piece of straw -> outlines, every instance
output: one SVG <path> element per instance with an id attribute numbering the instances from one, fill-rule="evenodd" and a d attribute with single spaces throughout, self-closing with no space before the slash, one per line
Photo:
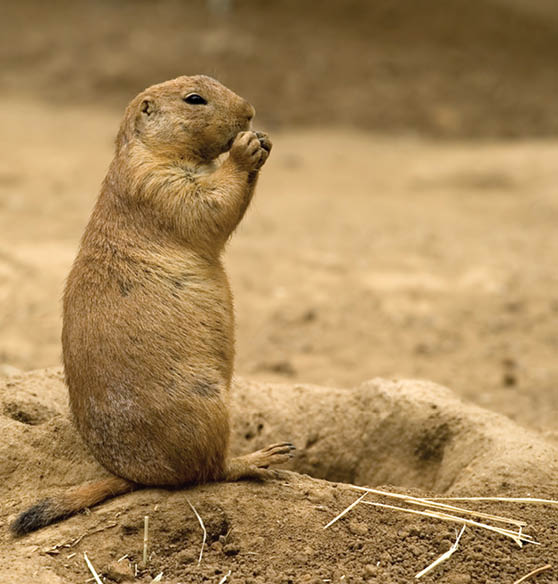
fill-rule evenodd
<path id="1" fill-rule="evenodd" d="M 521 548 L 524 542 L 539 545 L 532 537 L 524 534 L 503 528 L 497 527 L 445 513 L 436 511 L 422 511 L 380 503 L 368 501 L 364 501 L 363 504 L 392 509 L 414 514 L 430 517 L 466 525 L 478 527 L 504 535 L 513 539 Z"/>
<path id="2" fill-rule="evenodd" d="M 549 564 L 545 565 L 532 571 L 527 574 L 514 582 L 514 584 L 520 584 L 524 582 L 531 577 L 539 574 L 552 568 L 553 567 Z"/>
<path id="3" fill-rule="evenodd" d="M 353 485 L 351 486 L 356 490 L 365 491 L 387 497 L 399 499 L 403 500 L 409 503 L 425 506 L 428 506 L 429 502 L 434 507 L 445 508 L 449 510 L 494 520 L 519 526 L 523 526 L 528 525 L 524 522 L 495 515 L 491 515 L 467 509 L 456 507 L 439 502 L 444 499 L 430 498 L 419 498 L 407 495 L 365 487 L 361 487 Z"/>
<path id="4" fill-rule="evenodd" d="M 402 494 L 351 485 L 355 490 L 365 491 L 364 494 L 350 505 L 327 524 L 324 529 L 328 527 L 341 518 L 362 501 L 365 504 L 397 510 L 459 523 L 463 525 L 467 525 L 479 527 L 496 532 L 511 538 L 517 543 L 519 547 L 523 547 L 523 542 L 533 543 L 539 545 L 531 536 L 522 534 L 521 525 L 518 532 L 509 529 L 493 526 L 483 523 L 467 519 L 439 511 L 420 511 L 402 507 L 367 501 L 363 501 L 366 494 L 371 493 L 394 498 L 401 499 L 407 502 L 423 504 L 426 500 Z M 461 510 L 466 513 L 469 510 Z"/>
<path id="5" fill-rule="evenodd" d="M 521 498 L 493 497 L 429 497 L 424 500 L 437 501 L 475 501 L 498 502 L 518 503 L 535 504 L 558 505 L 558 500 L 543 499 L 527 497 Z"/>
<path id="6" fill-rule="evenodd" d="M 201 548 L 200 553 L 198 560 L 198 564 L 199 566 L 202 560 L 205 543 L 206 543 L 207 533 L 205 526 L 202 519 L 195 508 L 189 500 L 190 499 L 186 499 L 189 505 L 193 511 L 201 527 L 203 532 L 203 536 Z"/>
<path id="7" fill-rule="evenodd" d="M 520 527 L 528 526 L 526 522 L 505 517 L 471 510 L 428 500 L 421 501 L 419 500 L 413 500 L 409 499 L 407 502 L 417 505 L 428 507 L 433 507 L 470 515 L 498 522 L 511 524 Z"/>
<path id="8" fill-rule="evenodd" d="M 149 523 L 149 516 L 145 515 L 147 516 L 144 516 L 144 527 L 143 550 L 143 564 L 147 566 L 148 556 L 148 543 L 149 537 L 148 539 Z"/>
<path id="9" fill-rule="evenodd" d="M 453 553 L 457 550 L 459 542 L 467 526 L 463 525 L 461 530 L 457 536 L 456 540 L 449 550 L 448 550 L 415 576 L 416 579 L 420 579 L 420 578 L 428 573 L 441 563 L 445 561 L 450 558 Z"/>
<path id="10" fill-rule="evenodd" d="M 224 584 L 229 576 L 231 575 L 231 570 L 229 570 L 223 577 L 219 582 L 219 584 Z"/>
<path id="11" fill-rule="evenodd" d="M 419 498 L 408 495 L 404 495 L 387 491 L 351 485 L 355 490 L 364 491 L 382 496 L 404 500 L 406 502 L 417 505 L 437 507 L 464 514 L 467 514 L 495 521 L 512 524 L 519 527 L 526 526 L 526 522 L 521 521 L 505 517 L 483 513 L 450 505 L 445 504 L 431 498 Z"/>
<path id="12" fill-rule="evenodd" d="M 97 584 L 103 584 L 103 583 L 99 576 L 88 557 L 86 552 L 84 552 L 84 558 L 87 565 L 89 569 L 93 576 L 93 578 Z"/>
<path id="13" fill-rule="evenodd" d="M 340 519 L 352 509 L 357 505 L 366 497 L 368 493 L 365 493 L 350 505 L 343 511 L 333 519 L 326 525 L 325 524 L 324 529 L 326 529 Z"/>

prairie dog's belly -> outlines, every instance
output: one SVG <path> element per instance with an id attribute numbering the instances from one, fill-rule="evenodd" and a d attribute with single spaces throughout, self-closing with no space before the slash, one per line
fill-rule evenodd
<path id="1" fill-rule="evenodd" d="M 167 399 L 182 399 L 182 394 L 192 391 L 201 395 L 214 396 L 227 389 L 231 379 L 234 354 L 234 331 L 232 302 L 227 280 L 222 267 L 200 277 L 186 271 L 181 278 L 165 269 L 149 268 L 112 272 L 102 283 L 96 282 L 83 270 L 73 287 L 66 296 L 63 338 L 64 360 L 72 407 L 80 411 L 80 416 L 88 415 L 87 395 L 101 401 L 115 392 L 129 400 L 141 401 L 156 394 L 165 395 Z"/>
<path id="2" fill-rule="evenodd" d="M 72 411 L 78 430 L 96 458 L 107 468 L 118 475 L 143 484 L 179 484 L 186 481 L 204 479 L 205 466 L 201 461 L 211 459 L 217 469 L 225 452 L 228 433 L 228 419 L 225 400 L 232 373 L 234 349 L 232 300 L 223 268 L 215 270 L 215 276 L 199 278 L 193 275 L 177 278 L 163 268 L 125 271 L 105 270 L 102 279 L 96 279 L 97 271 L 89 271 L 78 260 L 79 278 L 73 278 L 65 296 L 63 336 L 64 363 Z"/>

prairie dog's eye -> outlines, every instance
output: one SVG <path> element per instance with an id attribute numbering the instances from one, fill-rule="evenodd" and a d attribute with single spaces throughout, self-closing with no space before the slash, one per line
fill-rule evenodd
<path id="1" fill-rule="evenodd" d="M 183 100 L 187 103 L 193 105 L 206 105 L 208 101 L 198 94 L 194 93 L 192 93 L 183 98 Z"/>

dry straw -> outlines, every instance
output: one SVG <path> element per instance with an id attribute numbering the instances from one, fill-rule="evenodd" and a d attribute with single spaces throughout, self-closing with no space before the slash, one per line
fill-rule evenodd
<path id="1" fill-rule="evenodd" d="M 368 505 L 396 510 L 412 514 L 435 518 L 450 522 L 477 527 L 487 530 L 492 531 L 510 538 L 517 543 L 519 547 L 523 547 L 523 543 L 529 543 L 539 545 L 531 536 L 523 534 L 521 529 L 516 532 L 514 531 L 467 519 L 458 516 L 436 511 L 422 511 L 375 502 L 363 501 L 363 503 Z"/>
<path id="2" fill-rule="evenodd" d="M 149 531 L 149 516 L 144 516 L 144 527 L 143 550 L 143 563 L 146 567 L 148 560 L 148 553 Z"/>
<path id="3" fill-rule="evenodd" d="M 525 522 L 505 517 L 478 512 L 454 506 L 424 498 L 419 498 L 403 494 L 352 485 L 355 490 L 364 491 L 363 495 L 328 523 L 325 528 L 329 527 L 345 515 L 361 502 L 368 505 L 387 508 L 403 512 L 429 517 L 479 528 L 495 532 L 510 538 L 516 542 L 521 548 L 524 543 L 538 544 L 533 537 L 522 533 L 522 528 L 526 525 Z M 424 511 L 364 500 L 368 494 L 373 494 L 401 500 L 406 503 L 430 508 Z M 518 531 L 496 526 L 486 523 L 465 518 L 458 515 L 470 515 L 498 522 L 516 526 Z M 454 514 L 447 513 L 446 510 L 451 510 Z"/>
<path id="4" fill-rule="evenodd" d="M 87 565 L 89 569 L 93 576 L 93 578 L 97 584 L 103 584 L 103 583 L 91 562 L 88 557 L 86 552 L 84 552 L 84 558 Z"/>
<path id="5" fill-rule="evenodd" d="M 200 565 L 202 560 L 205 543 L 206 543 L 207 533 L 204 523 L 202 519 L 195 508 L 189 500 L 190 499 L 186 499 L 188 503 L 195 515 L 198 520 L 203 532 L 203 536 L 201 548 L 198 560 L 198 565 Z"/>
<path id="6" fill-rule="evenodd" d="M 461 524 L 462 528 L 452 547 L 414 577 L 420 578 L 448 559 L 457 549 L 462 535 L 466 526 L 487 530 L 512 539 L 520 548 L 526 543 L 541 545 L 531 536 L 523 533 L 523 528 L 528 524 L 520 520 L 459 507 L 441 501 L 480 501 L 554 505 L 558 505 L 558 501 L 554 500 L 535 498 L 474 497 L 454 497 L 420 498 L 398 493 L 351 485 L 353 489 L 364 492 L 361 496 L 342 511 L 327 524 L 324 529 L 328 528 L 346 515 L 359 504 L 363 504 L 438 519 L 445 521 Z M 422 507 L 422 510 L 397 506 L 381 502 L 365 500 L 369 495 L 373 495 L 400 500 L 407 504 Z M 531 572 L 514 583 L 519 584 L 536 575 L 552 568 L 549 564 Z M 492 525 L 485 520 L 514 527 L 512 528 Z M 464 516 L 474 517 L 483 521 L 478 521 Z"/>
<path id="7" fill-rule="evenodd" d="M 424 498 L 429 501 L 466 501 L 489 502 L 525 503 L 528 504 L 538 504 L 558 506 L 558 500 L 536 498 L 526 497 L 522 498 L 492 497 L 435 497 L 431 498 Z"/>
<path id="8" fill-rule="evenodd" d="M 428 566 L 416 575 L 415 578 L 418 579 L 427 574 L 437 566 L 451 557 L 458 548 L 459 542 L 466 528 L 464 524 L 456 539 L 456 540 L 449 550 L 444 553 Z"/>
<path id="9" fill-rule="evenodd" d="M 543 572 L 551 569 L 553 567 L 549 564 L 546 565 L 538 568 L 530 572 L 513 583 L 516 584 L 520 584 L 524 582 L 528 579 Z"/>
<path id="10" fill-rule="evenodd" d="M 457 507 L 456 506 L 448 505 L 429 500 L 426 503 L 419 500 L 406 499 L 407 502 L 421 506 L 430 507 L 434 507 L 451 511 L 459 512 L 460 513 L 490 520 L 497 522 L 510 524 L 519 527 L 523 527 L 528 526 L 526 522 L 495 515 Z"/>
<path id="11" fill-rule="evenodd" d="M 458 512 L 462 514 L 467 514 L 509 524 L 515 525 L 519 527 L 526 526 L 525 522 L 500 516 L 483 513 L 450 505 L 445 503 L 441 503 L 442 500 L 453 500 L 451 499 L 418 498 L 406 495 L 369 488 L 353 486 L 354 489 L 387 497 L 400 499 L 412 504 L 428 507 L 435 507 Z M 469 499 L 458 499 L 465 501 Z"/>
<path id="12" fill-rule="evenodd" d="M 366 497 L 368 493 L 365 493 L 355 501 L 339 514 L 326 525 L 325 524 L 324 529 L 328 528 L 340 519 L 350 511 L 356 506 Z"/>

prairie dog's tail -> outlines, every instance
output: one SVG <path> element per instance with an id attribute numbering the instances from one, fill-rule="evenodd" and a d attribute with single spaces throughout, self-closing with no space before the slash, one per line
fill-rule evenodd
<path id="1" fill-rule="evenodd" d="M 137 489 L 138 485 L 125 479 L 116 476 L 84 484 L 71 489 L 60 495 L 45 499 L 37 503 L 19 515 L 10 526 L 11 532 L 16 536 L 21 536 L 67 517 L 81 510 L 92 506 L 104 500 Z"/>

